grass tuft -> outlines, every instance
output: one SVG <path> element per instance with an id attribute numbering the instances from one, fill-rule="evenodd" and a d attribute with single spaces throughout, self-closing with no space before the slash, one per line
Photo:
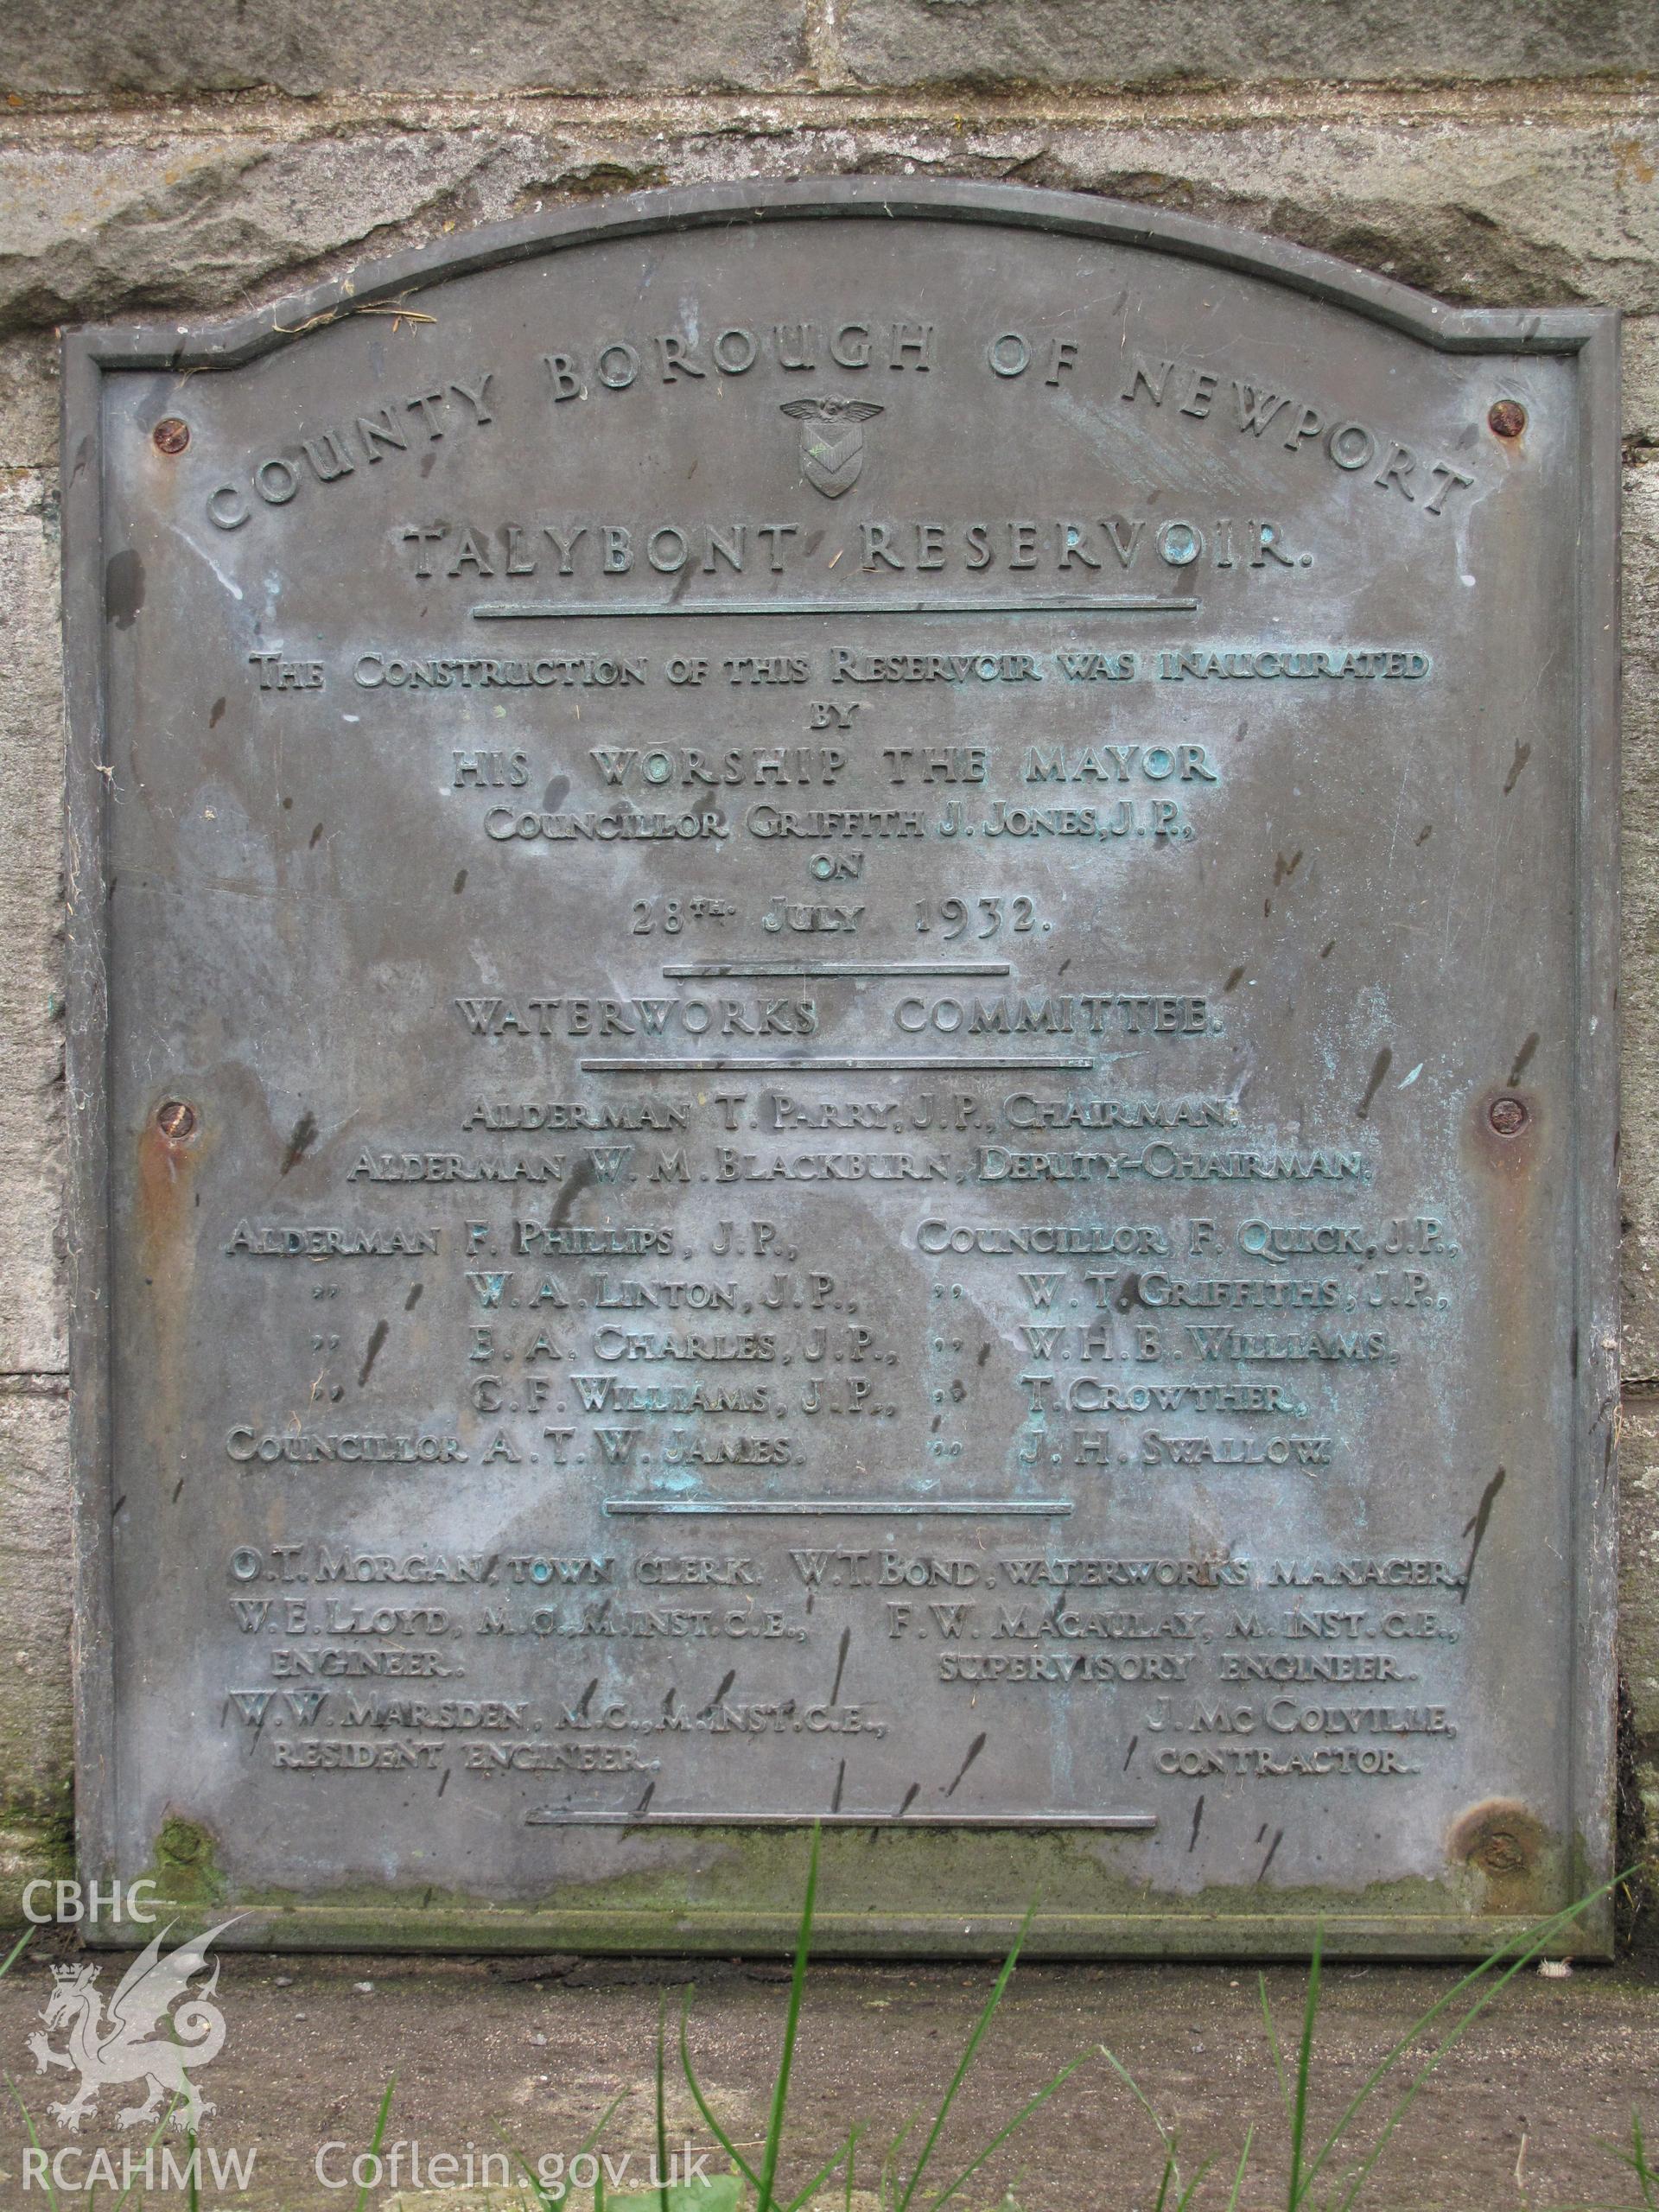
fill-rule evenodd
<path id="1" fill-rule="evenodd" d="M 376 2120 L 368 2149 L 368 2157 L 377 2158 L 383 2144 L 395 2088 L 396 2076 L 395 2072 L 388 2080 L 379 2104 Z M 370 2193 L 370 2184 L 365 2183 L 359 2188 L 353 2212 L 365 2212 Z"/>
<path id="2" fill-rule="evenodd" d="M 689 2023 L 692 1991 L 688 1987 L 682 2008 L 678 2043 L 683 2075 L 696 2108 L 734 2170 L 754 2192 L 753 2212 L 801 2212 L 840 2167 L 844 2169 L 843 2202 L 850 2212 L 856 2150 L 864 2129 L 854 2126 L 839 2148 L 786 2202 L 779 2201 L 778 2176 L 784 2145 L 788 2098 L 806 1985 L 819 1876 L 821 1831 L 814 1823 L 780 2054 L 771 2094 L 768 2122 L 759 2172 L 743 2158 L 731 2133 L 713 2109 L 695 2069 L 690 2050 Z M 922 2189 L 951 2112 L 1004 1998 L 1036 1908 L 1027 1912 L 944 2093 L 928 2133 L 907 2172 L 903 2167 L 902 2149 L 918 2123 L 907 2120 L 889 2143 L 880 2170 L 876 2196 L 885 2212 L 912 2212 L 914 2206 L 935 2212 L 955 2196 L 1003 2144 L 1039 2110 L 1083 2063 L 1081 2056 L 1060 2069 L 942 2187 L 925 2196 Z M 660 2097 L 662 2031 L 659 2021 L 658 2079 Z"/>
<path id="3" fill-rule="evenodd" d="M 1322 1930 L 1315 1931 L 1294 2070 L 1288 2072 L 1263 1975 L 1258 1975 L 1258 1994 L 1264 2035 L 1290 2134 L 1290 2154 L 1286 2182 L 1286 2212 L 1312 2212 L 1315 2182 L 1328 2176 L 1319 2212 L 1351 2212 L 1388 2144 L 1435 2069 L 1514 1976 L 1537 1960 L 1584 1911 L 1618 1888 L 1622 1874 L 1574 1904 L 1512 1937 L 1462 1977 L 1405 2031 L 1370 2069 L 1315 2152 L 1308 2153 L 1308 2121 L 1322 1983 Z M 1363 2156 L 1344 2150 L 1350 2129 L 1435 2023 L 1471 1993 L 1478 1993 L 1422 2060 L 1391 2107 L 1374 2142 Z M 1161 2212 L 1184 2212 L 1191 2192 L 1181 2193 L 1174 2138 L 1122 2062 L 1103 2046 L 1103 2054 L 1152 2119 L 1166 2157 L 1159 2202 Z M 1633 2114 L 1633 2150 L 1616 2152 L 1644 2187 L 1659 2189 L 1659 2177 L 1649 2169 L 1639 2124 Z M 1232 2187 L 1230 2212 L 1243 2185 L 1254 2129 L 1247 2136 Z M 1659 2197 L 1644 2198 L 1643 2212 L 1659 2212 Z"/>

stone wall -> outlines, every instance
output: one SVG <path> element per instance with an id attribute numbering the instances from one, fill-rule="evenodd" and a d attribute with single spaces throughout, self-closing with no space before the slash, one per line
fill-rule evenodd
<path id="1" fill-rule="evenodd" d="M 56 327 L 86 320 L 229 315 L 399 247 L 545 205 L 660 184 L 858 171 L 1006 179 L 1179 208 L 1327 251 L 1453 301 L 1501 305 L 1609 302 L 1626 315 L 1624 1112 L 1624 1666 L 1630 1777 L 1659 1833 L 1659 9 L 1644 0 L 128 0 L 104 8 L 0 0 L 0 1916 L 25 1878 L 64 1859 L 71 1827 L 65 1311 L 59 1213 L 67 1098 L 62 1079 Z"/>

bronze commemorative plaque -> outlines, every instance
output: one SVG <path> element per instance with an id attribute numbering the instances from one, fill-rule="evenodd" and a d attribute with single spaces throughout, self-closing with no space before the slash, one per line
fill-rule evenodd
<path id="1" fill-rule="evenodd" d="M 819 1943 L 845 1951 L 997 1949 L 1032 1901 L 1049 1953 L 1280 1951 L 1478 1950 L 1592 1891 L 1609 1872 L 1616 709 L 1614 323 L 1605 314 L 1459 312 L 1313 255 L 1174 218 L 1046 194 L 887 180 L 645 196 L 454 239 L 226 327 L 79 333 L 66 359 L 82 1854 L 99 1881 L 149 1879 L 178 1914 L 240 1912 L 232 1942 L 664 1949 L 777 1945 L 793 1927 L 809 1825 L 825 1830 Z M 1569 1940 L 1606 1943 L 1599 1904 Z"/>

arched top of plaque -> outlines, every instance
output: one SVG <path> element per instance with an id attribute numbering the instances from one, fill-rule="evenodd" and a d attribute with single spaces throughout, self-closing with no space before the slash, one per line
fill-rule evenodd
<path id="1" fill-rule="evenodd" d="M 455 278 L 539 259 L 575 248 L 653 234 L 823 220 L 915 221 L 1066 236 L 1230 270 L 1334 306 L 1445 352 L 1575 353 L 1618 324 L 1615 311 L 1589 308 L 1461 308 L 1315 250 L 1182 213 L 1077 194 L 957 180 L 839 176 L 772 184 L 704 186 L 628 194 L 598 207 L 586 202 L 457 233 L 433 244 L 366 263 L 353 272 L 231 321 L 200 329 L 150 325 L 103 328 L 92 334 L 99 358 L 132 365 L 231 369 L 302 339 L 363 309 L 382 308 Z"/>

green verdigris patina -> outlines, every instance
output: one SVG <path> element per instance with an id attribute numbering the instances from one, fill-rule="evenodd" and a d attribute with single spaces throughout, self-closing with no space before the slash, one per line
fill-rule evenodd
<path id="1" fill-rule="evenodd" d="M 1464 314 L 1304 252 L 1096 202 L 964 186 L 849 183 L 635 198 L 457 239 L 219 333 L 83 333 L 67 355 L 66 416 L 88 461 L 68 494 L 76 1127 L 83 1866 L 104 1881 L 148 1863 L 165 1899 L 255 1942 L 705 1949 L 790 1940 L 804 1827 L 824 1824 L 823 1949 L 996 1952 L 1034 1898 L 1037 1951 L 1358 1952 L 1467 1955 L 1585 1896 L 1610 1872 L 1612 1020 L 1611 318 Z M 1500 930 L 1480 895 L 1503 869 L 1536 887 Z M 1606 1944 L 1604 1898 L 1570 1948 Z"/>

